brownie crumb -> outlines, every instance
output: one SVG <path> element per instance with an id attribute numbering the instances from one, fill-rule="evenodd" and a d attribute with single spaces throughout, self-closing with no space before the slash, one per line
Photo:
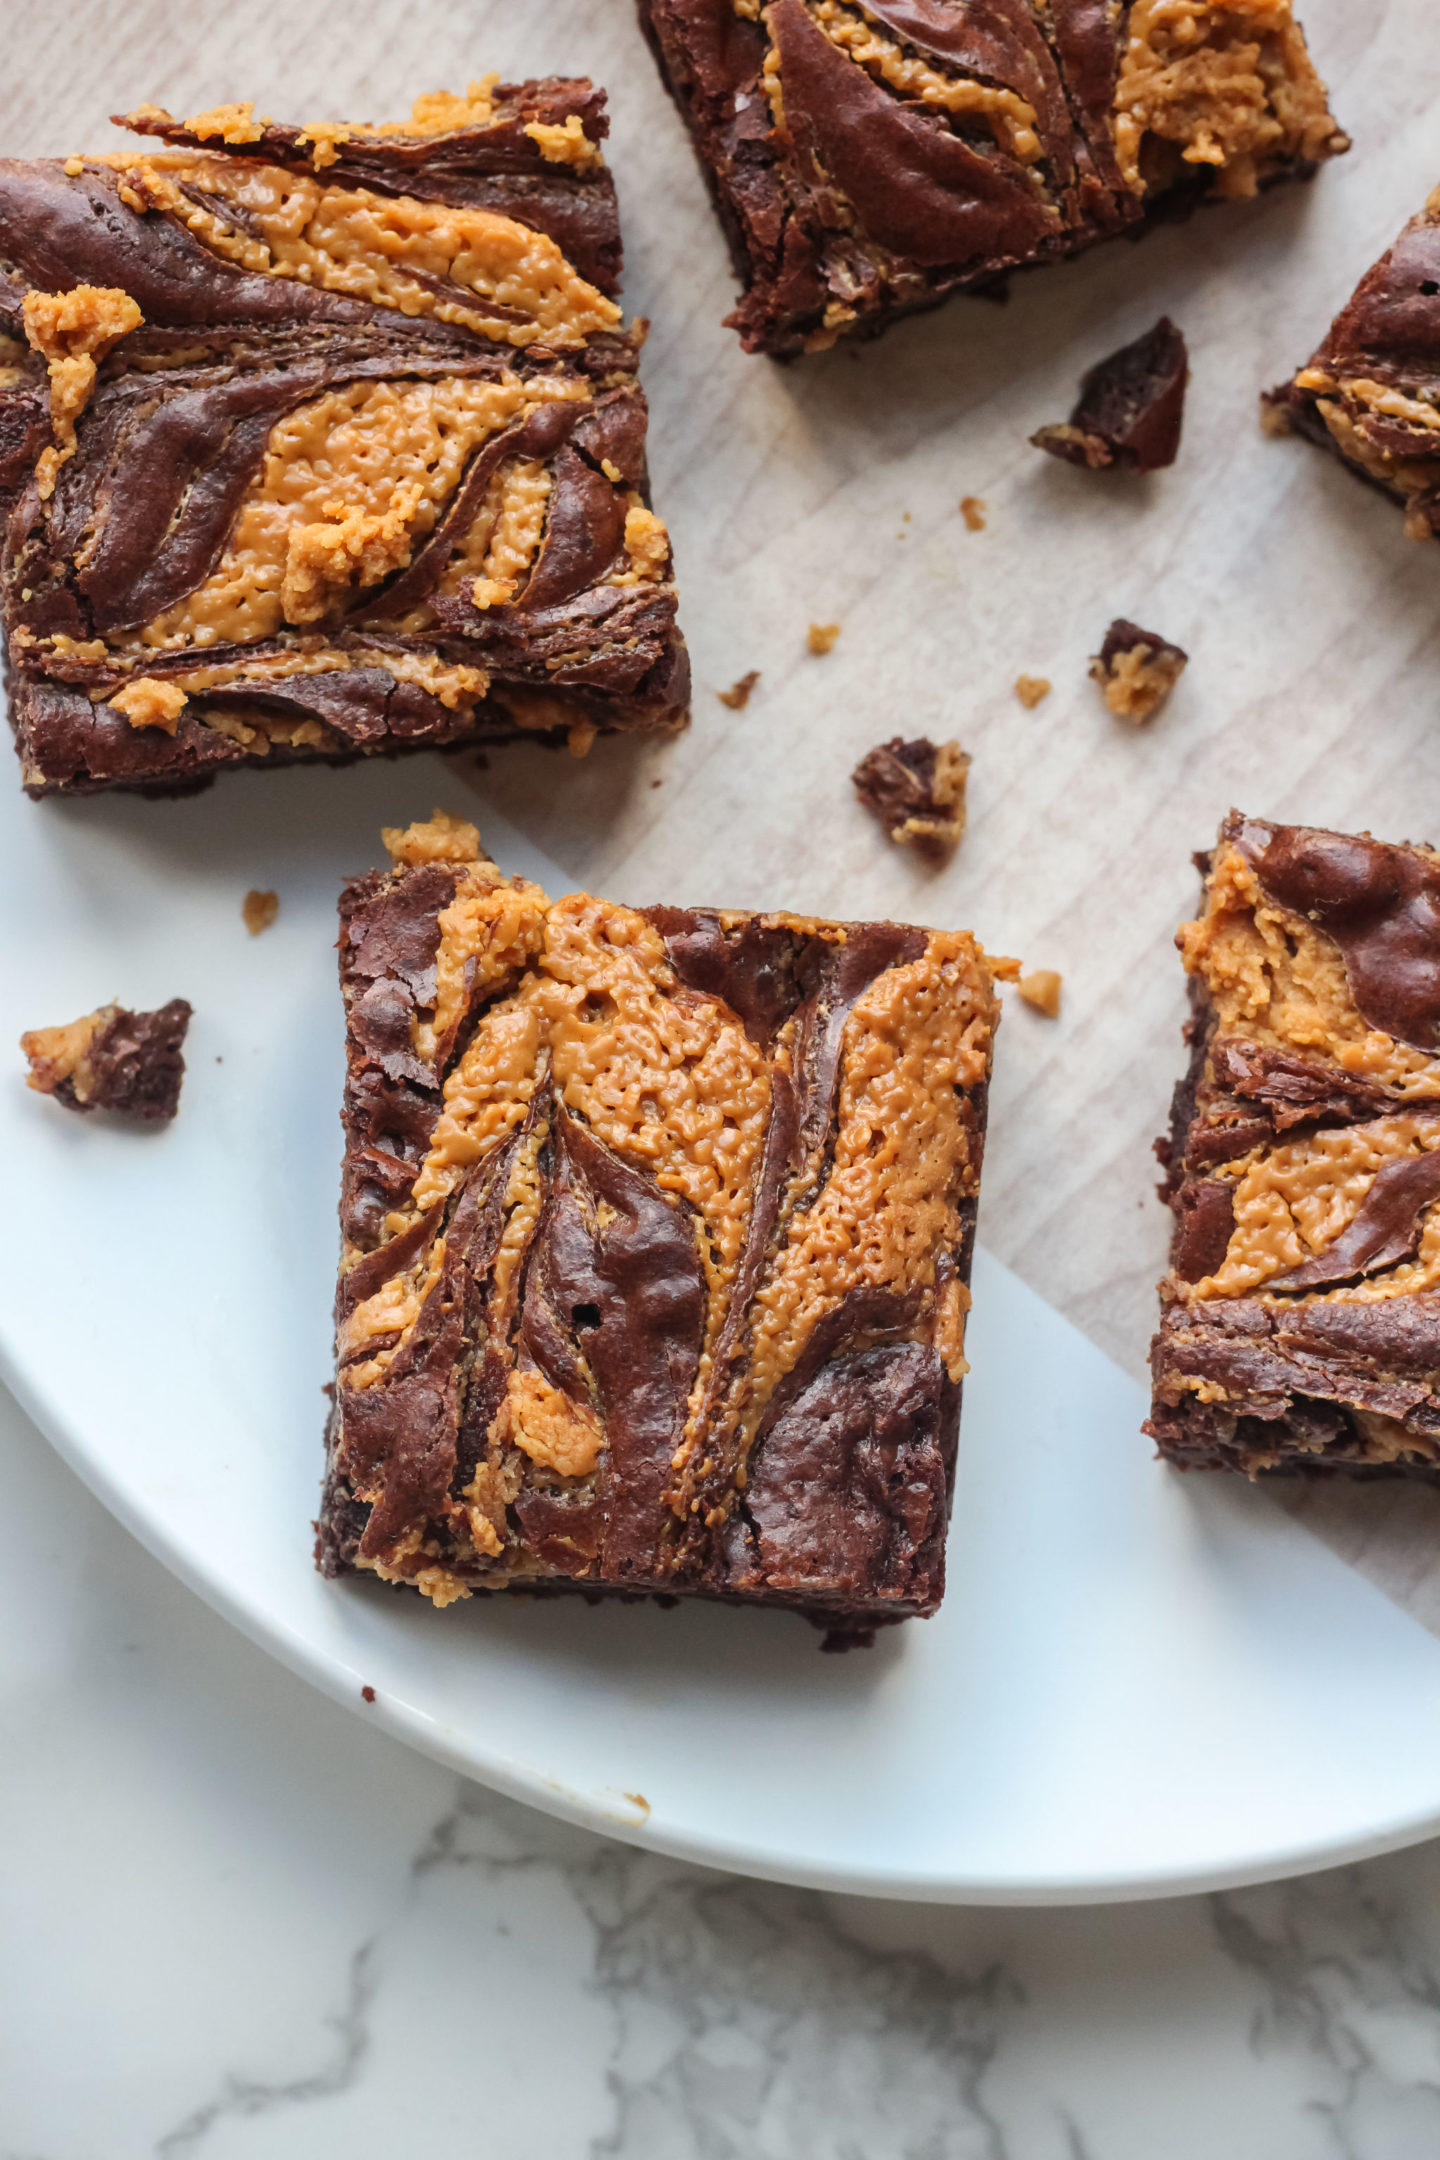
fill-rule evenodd
<path id="1" fill-rule="evenodd" d="M 1020 978 L 1016 984 L 1018 995 L 1030 1006 L 1047 1017 L 1058 1018 L 1060 1009 L 1062 978 L 1055 970 L 1037 970 Z"/>
<path id="2" fill-rule="evenodd" d="M 1154 633 L 1120 618 L 1110 624 L 1100 652 L 1091 659 L 1089 673 L 1099 686 L 1110 712 L 1138 726 L 1147 722 L 1161 710 L 1188 663 L 1188 653 Z"/>
<path id="3" fill-rule="evenodd" d="M 1051 693 L 1052 685 L 1049 679 L 1023 674 L 1017 678 L 1014 686 L 1016 696 L 1025 707 L 1032 710 Z"/>
<path id="4" fill-rule="evenodd" d="M 966 829 L 966 784 L 972 759 L 954 740 L 937 745 L 925 737 L 907 742 L 898 736 L 870 751 L 851 775 L 859 800 L 876 816 L 893 842 L 914 846 L 923 854 L 938 858 L 953 849 Z"/>
<path id="5" fill-rule="evenodd" d="M 1179 451 L 1189 359 L 1183 335 L 1168 318 L 1162 318 L 1148 334 L 1097 363 L 1083 378 L 1079 397 L 1067 424 L 1044 427 L 1030 438 L 1033 445 L 1056 457 L 1092 470 L 1115 466 L 1134 473 L 1149 473 L 1172 465 Z"/>
<path id="6" fill-rule="evenodd" d="M 179 998 L 153 1012 L 133 1012 L 113 1002 L 70 1024 L 26 1032 L 21 1038 L 21 1047 L 31 1067 L 27 1085 L 51 1096 L 68 1108 L 85 1113 L 99 1108 L 150 1123 L 169 1122 L 176 1114 L 184 1071 L 182 1046 L 193 1011 L 188 1002 Z"/>
<path id="7" fill-rule="evenodd" d="M 839 636 L 841 626 L 837 624 L 820 624 L 812 623 L 809 627 L 807 637 L 808 650 L 817 656 L 829 653 Z"/>
<path id="8" fill-rule="evenodd" d="M 364 1685 L 361 1690 L 362 1698 L 366 1703 L 373 1704 L 376 1700 L 376 1691 L 372 1685 Z"/>
<path id="9" fill-rule="evenodd" d="M 246 894 L 242 907 L 242 914 L 247 929 L 252 936 L 257 936 L 273 924 L 278 914 L 278 896 L 275 892 L 252 889 Z"/>
<path id="10" fill-rule="evenodd" d="M 751 670 L 736 681 L 729 690 L 717 692 L 718 700 L 730 710 L 744 710 L 760 677 L 760 670 Z M 813 628 L 811 634 L 813 640 Z"/>
<path id="11" fill-rule="evenodd" d="M 974 496 L 965 496 L 960 503 L 961 514 L 968 531 L 978 532 L 986 529 L 986 516 L 987 504 L 985 499 Z"/>

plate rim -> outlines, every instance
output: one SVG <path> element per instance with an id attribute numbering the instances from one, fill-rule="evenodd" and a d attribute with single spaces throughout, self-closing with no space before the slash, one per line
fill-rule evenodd
<path id="1" fill-rule="evenodd" d="M 666 1829 L 651 1815 L 630 1815 L 473 1742 L 468 1749 L 450 1740 L 431 1717 L 386 1694 L 364 1701 L 361 1674 L 236 1592 L 131 1499 L 77 1429 L 45 1400 L 0 1334 L 0 1381 L 47 1442 L 120 1526 L 204 1604 L 280 1665 L 352 1715 L 374 1722 L 392 1738 L 463 1777 L 566 1823 L 685 1864 L 823 1893 L 941 1906 L 1046 1909 L 1128 1904 L 1215 1893 L 1293 1878 L 1407 1849 L 1440 1834 L 1440 1806 L 1406 1814 L 1348 1839 L 1321 1838 L 1280 1845 L 1244 1864 L 1031 1881 L 1001 1878 L 974 1880 L 817 1866 L 735 1839 L 721 1852 L 706 1838 Z"/>

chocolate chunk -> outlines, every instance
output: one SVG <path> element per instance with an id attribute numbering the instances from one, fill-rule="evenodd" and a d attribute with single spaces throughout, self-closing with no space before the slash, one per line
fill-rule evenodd
<path id="1" fill-rule="evenodd" d="M 1115 466 L 1134 473 L 1146 474 L 1173 465 L 1179 450 L 1189 369 L 1185 339 L 1169 318 L 1162 318 L 1149 333 L 1101 361 L 1083 377 L 1079 398 L 1066 424 L 1044 427 L 1031 438 L 1032 444 L 1059 458 L 1094 470 Z M 1111 629 L 1123 631 L 1134 626 L 1115 624 Z"/>
<path id="2" fill-rule="evenodd" d="M 1212 1275 L 1223 1265 L 1234 1224 L 1234 1184 L 1229 1181 L 1202 1179 L 1185 1184 L 1178 1197 L 1172 1264 L 1177 1275 L 1186 1282 L 1195 1282 Z"/>
<path id="3" fill-rule="evenodd" d="M 555 903 L 481 859 L 473 829 L 442 816 L 387 839 L 398 867 L 348 886 L 342 902 L 341 976 L 347 1016 L 343 1265 L 337 1299 L 337 1381 L 316 1557 L 325 1573 L 370 1572 L 439 1601 L 507 1588 L 669 1598 L 682 1593 L 791 1608 L 850 1638 L 939 1605 L 958 1420 L 963 1324 L 996 1003 L 984 955 L 964 933 L 658 907 L 638 912 L 580 895 Z M 872 1227 L 862 1253 L 835 1243 L 837 1226 L 861 1214 Z M 876 1144 L 857 1151 L 852 1135 L 869 1119 Z M 584 995 L 555 996 L 560 970 Z"/>
<path id="4" fill-rule="evenodd" d="M 182 1047 L 192 1014 L 191 1004 L 180 998 L 155 1011 L 135 1012 L 113 1003 L 69 1025 L 30 1031 L 20 1041 L 31 1068 L 27 1084 L 79 1112 L 104 1110 L 147 1123 L 169 1123 L 176 1115 L 185 1068 Z"/>
<path id="5" fill-rule="evenodd" d="M 851 777 L 860 802 L 873 813 L 894 842 L 915 846 L 920 853 L 942 858 L 962 838 L 966 821 L 966 783 L 971 760 L 954 740 L 938 745 L 923 737 L 909 742 L 897 737 L 867 753 Z"/>

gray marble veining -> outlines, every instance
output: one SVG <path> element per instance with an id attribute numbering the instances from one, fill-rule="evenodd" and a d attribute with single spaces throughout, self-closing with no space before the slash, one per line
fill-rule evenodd
<path id="1" fill-rule="evenodd" d="M 1440 1847 L 1215 1899 L 1051 1913 L 911 1907 L 813 1895 L 694 1869 L 569 1829 L 460 1782 L 314 1694 L 217 1621 L 110 1521 L 16 1413 L 0 1415 L 0 1468 L 10 1534 L 0 1590 L 0 1974 L 0 2160 L 387 2160 L 416 2142 L 463 2160 L 974 2160 L 1425 2160 L 1440 2149 Z"/>

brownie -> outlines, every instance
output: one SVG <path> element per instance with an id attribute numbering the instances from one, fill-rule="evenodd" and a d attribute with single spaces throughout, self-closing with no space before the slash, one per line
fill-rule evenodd
<path id="1" fill-rule="evenodd" d="M 1440 1469 L 1440 911 L 1440 854 L 1425 848 L 1230 815 L 1204 868 L 1202 915 L 1178 933 L 1192 994 L 1190 1072 L 1176 1091 L 1170 1137 L 1160 1147 L 1175 1230 L 1152 1359 L 1155 1395 L 1150 1430 L 1163 1456 L 1181 1466 L 1263 1473 L 1437 1474 Z"/>
<path id="2" fill-rule="evenodd" d="M 938 745 L 924 737 L 909 741 L 896 737 L 866 754 L 851 776 L 859 800 L 876 817 L 893 842 L 911 846 L 932 859 L 944 858 L 962 837 L 966 822 L 966 786 L 971 759 L 954 740 Z"/>
<path id="3" fill-rule="evenodd" d="M 1108 628 L 1099 653 L 1092 657 L 1089 670 L 1112 714 L 1142 726 L 1162 709 L 1188 663 L 1188 653 L 1158 634 L 1124 619 L 1115 619 Z"/>
<path id="4" fill-rule="evenodd" d="M 461 97 L 422 97 L 406 123 L 278 125 L 235 105 L 179 123 L 152 106 L 126 116 L 142 143 L 116 154 L 27 163 L 0 159 L 0 596 L 8 637 L 10 711 L 31 794 L 123 787 L 169 793 L 203 784 L 224 768 L 350 758 L 538 733 L 583 752 L 599 731 L 680 725 L 689 685 L 664 526 L 647 505 L 645 401 L 636 376 L 644 325 L 625 328 L 616 296 L 622 258 L 614 186 L 603 160 L 605 97 L 584 79 L 500 85 L 491 77 Z"/>
<path id="5" fill-rule="evenodd" d="M 1296 432 L 1343 460 L 1355 475 L 1390 494 L 1405 510 L 1407 535 L 1425 541 L 1440 533 L 1440 251 L 1440 190 L 1435 191 L 1389 252 L 1367 273 L 1310 360 L 1291 380 L 1267 394 L 1261 412 L 1269 433 Z"/>
<path id="6" fill-rule="evenodd" d="M 748 350 L 784 355 L 825 348 L 842 335 L 873 332 L 958 290 L 995 290 L 1011 270 L 1066 256 L 1207 196 L 1243 197 L 1346 149 L 1288 1 L 1280 0 L 980 0 L 691 0 L 638 0 L 640 17 L 695 147 L 727 234 L 744 295 L 729 320 Z"/>
<path id="7" fill-rule="evenodd" d="M 986 957 L 968 933 L 666 907 L 633 909 L 581 894 L 558 900 L 495 869 L 471 827 L 437 813 L 432 821 L 384 836 L 395 864 L 344 889 L 340 948 L 348 1053 L 336 1392 L 316 1561 L 329 1576 L 360 1570 L 445 1603 L 479 1590 L 691 1595 L 799 1610 L 842 1639 L 939 1606 L 959 1415 L 967 1286 L 996 1004 Z"/>
<path id="8" fill-rule="evenodd" d="M 1044 427 L 1031 438 L 1033 445 L 1062 460 L 1094 470 L 1115 467 L 1142 475 L 1170 466 L 1178 455 L 1189 370 L 1185 337 L 1168 318 L 1162 318 L 1149 333 L 1101 361 L 1083 377 L 1079 397 L 1067 423 Z"/>
<path id="9" fill-rule="evenodd" d="M 152 1012 L 135 1012 L 112 1003 L 70 1024 L 31 1031 L 21 1037 L 21 1046 L 31 1066 L 27 1086 L 49 1095 L 69 1109 L 85 1113 L 101 1109 L 149 1123 L 169 1122 L 176 1115 L 184 1072 L 182 1047 L 193 1012 L 189 1002 L 179 998 Z"/>

